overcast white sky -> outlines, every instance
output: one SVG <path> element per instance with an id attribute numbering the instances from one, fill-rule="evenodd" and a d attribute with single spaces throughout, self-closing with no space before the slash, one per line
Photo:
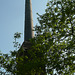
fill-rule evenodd
<path id="1" fill-rule="evenodd" d="M 13 36 L 15 32 L 20 32 L 24 34 L 24 17 L 25 13 L 24 15 L 25 9 L 25 0 L 0 0 L 0 51 L 4 53 L 9 53 L 10 50 L 14 51 L 12 50 L 14 50 L 13 46 L 13 42 L 14 40 Z M 43 14 L 45 12 L 46 4 L 48 0 L 32 0 L 32 5 L 33 19 L 34 25 L 36 25 L 38 23 L 37 18 L 36 12 L 37 13 L 38 11 L 39 14 Z M 24 38 L 23 34 L 20 40 L 17 40 L 22 44 L 24 39 L 22 38 Z"/>

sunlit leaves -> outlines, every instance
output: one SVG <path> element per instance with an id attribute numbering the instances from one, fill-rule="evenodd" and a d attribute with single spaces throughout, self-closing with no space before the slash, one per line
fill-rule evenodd
<path id="1" fill-rule="evenodd" d="M 72 66 L 72 65 L 75 66 L 73 63 L 74 60 L 73 59 L 75 57 L 71 58 L 72 53 L 74 55 L 74 50 L 75 48 L 74 48 L 74 43 L 73 41 L 75 36 L 73 35 L 74 33 L 73 30 L 75 31 L 75 30 L 73 26 L 74 25 L 74 19 L 73 18 L 75 13 L 74 13 L 74 8 L 75 8 L 75 1 L 70 1 L 70 0 L 61 0 L 61 1 L 58 1 L 56 0 L 56 1 L 51 1 L 47 3 L 47 9 L 45 10 L 46 12 L 46 13 L 40 16 L 39 16 L 38 20 L 40 24 L 39 28 L 40 28 L 41 31 L 38 36 L 38 33 L 37 33 L 37 36 L 39 38 L 38 40 L 36 39 L 37 44 L 40 43 L 41 46 L 40 50 L 43 50 L 41 49 L 42 48 L 42 46 L 45 48 L 43 49 L 44 51 L 46 51 L 45 53 L 47 53 L 47 55 L 50 61 L 47 66 L 53 67 L 53 68 L 50 69 L 56 69 L 56 70 L 58 74 L 71 74 L 71 71 L 70 71 L 72 69 L 72 67 L 69 67 Z M 69 72 L 66 72 L 67 66 L 69 66 L 67 71 L 69 71 Z M 35 31 L 37 31 L 37 27 L 35 27 L 36 29 Z M 39 38 L 39 36 L 43 36 L 43 38 L 41 37 Z M 49 33 L 51 34 L 49 35 Z M 41 39 L 40 41 L 39 39 Z M 39 41 L 39 42 L 37 42 L 37 41 Z M 50 71 L 48 70 L 48 72 Z M 50 74 L 52 73 L 50 72 Z M 63 60 L 66 59 L 66 60 Z M 44 39 L 42 40 L 42 39 Z M 43 43 L 41 44 L 41 43 Z M 65 58 L 65 57 L 67 57 Z M 66 62 L 64 63 L 64 62 Z M 51 63 L 49 64 L 49 63 Z M 58 65 L 58 64 L 60 64 Z M 56 66 L 54 67 L 54 66 Z M 73 28 L 72 27 L 73 27 Z M 39 31 L 39 30 L 38 30 Z M 73 33 L 73 34 L 72 34 Z M 72 37 L 73 36 L 73 37 Z M 43 41 L 43 42 L 42 41 Z M 71 59 L 70 59 L 71 58 Z M 68 60 L 68 61 L 67 60 Z M 71 62 L 72 61 L 72 62 Z"/>

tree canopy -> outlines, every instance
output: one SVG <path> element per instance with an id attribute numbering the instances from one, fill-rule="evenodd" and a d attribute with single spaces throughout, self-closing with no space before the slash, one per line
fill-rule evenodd
<path id="1" fill-rule="evenodd" d="M 0 63 L 4 63 L 0 65 L 7 69 L 6 70 L 13 73 L 13 74 L 17 73 L 17 75 L 46 75 L 47 73 L 51 75 L 70 75 L 74 73 L 75 73 L 75 1 L 73 0 L 60 0 L 62 1 L 55 0 L 51 0 L 47 3 L 47 7 L 44 14 L 40 15 L 38 14 L 39 17 L 37 18 L 39 23 L 39 25 L 36 25 L 34 29 L 35 33 L 36 31 L 35 37 L 30 40 L 31 46 L 28 50 L 24 51 L 25 50 L 21 47 L 18 51 L 11 52 L 12 59 L 11 57 L 9 61 L 9 56 L 6 56 L 4 59 L 4 56 L 0 56 Z M 19 52 L 23 54 L 22 55 L 17 57 L 17 54 L 19 54 Z"/>

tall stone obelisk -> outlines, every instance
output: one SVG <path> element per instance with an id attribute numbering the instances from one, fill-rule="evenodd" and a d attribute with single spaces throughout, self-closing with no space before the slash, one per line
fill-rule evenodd
<path id="1" fill-rule="evenodd" d="M 25 21 L 24 34 L 24 41 L 28 41 L 30 39 L 34 37 L 33 27 L 33 23 L 32 12 L 32 7 L 31 0 L 25 0 Z"/>
<path id="2" fill-rule="evenodd" d="M 28 50 L 30 48 L 31 44 L 29 41 L 29 39 L 33 38 L 34 37 L 33 24 L 32 11 L 32 7 L 31 0 L 25 0 L 25 19 L 24 32 L 24 41 L 22 45 L 22 46 L 24 50 Z"/>

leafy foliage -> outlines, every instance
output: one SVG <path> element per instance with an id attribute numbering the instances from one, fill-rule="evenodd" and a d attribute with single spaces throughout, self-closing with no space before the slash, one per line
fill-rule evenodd
<path id="1" fill-rule="evenodd" d="M 35 30 L 37 34 L 36 35 L 36 40 L 39 45 L 41 45 L 40 50 L 44 53 L 44 50 L 47 55 L 48 60 L 46 64 L 48 69 L 49 70 L 47 70 L 49 74 L 53 74 L 54 70 L 55 70 L 57 74 L 67 74 L 65 75 L 69 74 L 68 75 L 75 71 L 74 69 L 75 67 L 75 59 L 74 61 L 75 55 L 75 50 L 74 52 L 75 48 L 75 1 L 67 0 L 63 0 L 59 1 L 52 1 L 48 2 L 47 7 L 46 11 L 45 9 L 46 13 L 42 15 L 37 14 L 41 17 L 38 18 L 38 20 L 40 24 L 40 25 L 35 27 Z M 41 49 L 42 47 L 45 49 Z"/>
<path id="2" fill-rule="evenodd" d="M 16 74 L 17 71 L 16 66 L 17 64 L 16 59 L 17 51 L 18 53 L 17 49 L 21 47 L 20 46 L 19 42 L 17 42 L 17 38 L 18 40 L 21 36 L 21 33 L 16 32 L 14 35 L 14 40 L 16 40 L 12 43 L 14 43 L 15 50 L 14 51 L 10 51 L 10 54 L 4 54 L 0 52 L 0 67 L 4 68 L 6 71 L 7 72 L 14 74 Z"/>
<path id="3" fill-rule="evenodd" d="M 37 14 L 39 15 L 38 20 L 40 25 L 36 25 L 35 27 L 36 35 L 33 39 L 30 40 L 31 46 L 28 50 L 23 50 L 25 49 L 21 47 L 18 52 L 14 51 L 15 52 L 11 52 L 11 56 L 13 56 L 12 58 L 8 59 L 6 59 L 10 57 L 8 56 L 4 58 L 4 56 L 0 56 L 1 61 L 0 62 L 1 63 L 3 63 L 3 67 L 5 67 L 7 71 L 12 72 L 14 74 L 16 73 L 18 75 L 46 75 L 46 73 L 50 74 L 51 75 L 69 75 L 73 74 L 75 71 L 75 1 L 71 0 L 63 0 L 59 1 L 55 0 L 50 0 L 47 4 L 47 9 L 46 9 L 44 14 L 42 15 Z M 7 67 L 8 66 L 10 67 Z"/>
<path id="4" fill-rule="evenodd" d="M 17 39 L 21 38 L 21 34 L 23 33 L 19 33 L 17 31 L 14 35 L 14 41 L 15 39 L 14 43 L 13 41 L 15 49 L 18 50 L 20 47 L 21 46 L 19 42 L 17 42 Z"/>

